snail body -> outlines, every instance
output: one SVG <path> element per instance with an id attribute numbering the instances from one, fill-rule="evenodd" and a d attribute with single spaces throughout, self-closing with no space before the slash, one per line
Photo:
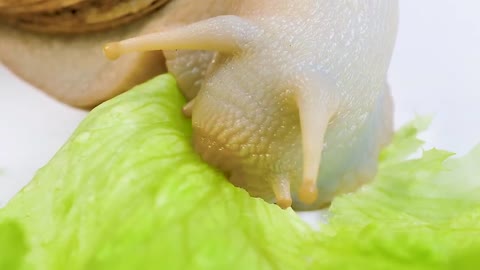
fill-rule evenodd
<path id="1" fill-rule="evenodd" d="M 275 202 L 283 208 L 293 205 L 298 209 L 309 209 L 323 207 L 337 194 L 351 191 L 375 176 L 379 151 L 390 139 L 392 132 L 392 103 L 386 77 L 396 35 L 398 1 L 371 0 L 367 1 L 344 0 L 302 1 L 245 0 L 233 5 L 227 14 L 187 25 L 106 45 L 104 53 L 112 59 L 126 52 L 157 50 L 178 50 L 177 55 L 189 51 L 212 51 L 211 58 L 205 57 L 209 65 L 199 65 L 203 71 L 186 86 L 195 89 L 195 81 L 202 81 L 196 91 L 182 88 L 191 99 L 183 111 L 192 117 L 194 148 L 206 162 L 224 171 L 232 183 L 247 190 L 251 195 Z M 198 66 L 185 64 L 183 70 L 177 66 L 177 78 L 193 70 Z M 193 52 L 188 52 L 193 62 L 198 61 Z"/>
<path id="2" fill-rule="evenodd" d="M 379 151 L 391 139 L 393 106 L 386 77 L 396 35 L 398 0 L 298 0 L 222 0 L 174 0 L 145 19 L 108 32 L 82 36 L 52 36 L 19 31 L 0 25 L 0 35 L 3 41 L 0 45 L 0 59 L 21 76 L 60 100 L 79 107 L 91 107 L 126 90 L 140 81 L 165 71 L 161 62 L 166 60 L 166 67 L 177 79 L 180 88 L 189 102 L 184 108 L 184 113 L 192 118 L 194 148 L 205 161 L 225 172 L 232 183 L 247 190 L 252 196 L 259 197 L 285 208 L 293 205 L 297 209 L 315 209 L 327 205 L 336 194 L 352 191 L 375 176 Z M 106 55 L 113 59 L 130 52 L 136 52 L 116 62 L 105 62 L 97 56 L 98 43 L 117 38 L 140 36 L 108 44 L 105 48 Z M 65 72 L 73 61 L 82 62 L 81 69 Z M 51 58 L 52 47 L 69 57 Z M 53 69 L 37 68 L 45 66 L 46 60 Z"/>

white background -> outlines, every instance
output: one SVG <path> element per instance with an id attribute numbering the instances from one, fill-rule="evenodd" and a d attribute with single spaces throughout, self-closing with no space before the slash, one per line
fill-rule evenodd
<path id="1" fill-rule="evenodd" d="M 430 130 L 423 135 L 429 145 L 463 154 L 480 141 L 480 1 L 472 0 L 402 0 L 399 33 L 396 47 L 389 75 L 396 106 L 395 118 L 397 127 L 415 117 L 416 114 L 434 114 L 434 121 Z M 45 164 L 66 140 L 78 124 L 85 117 L 85 112 L 70 108 L 51 99 L 17 78 L 0 65 L 0 205 L 4 203 L 31 179 L 37 169 Z"/>

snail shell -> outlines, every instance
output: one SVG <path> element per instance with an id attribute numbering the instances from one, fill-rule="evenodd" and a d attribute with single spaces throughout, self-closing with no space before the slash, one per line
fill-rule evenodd
<path id="1" fill-rule="evenodd" d="M 60 101 L 73 106 L 83 108 L 91 108 L 127 90 L 140 83 L 166 71 L 164 54 L 160 51 L 141 53 L 134 53 L 125 56 L 114 62 L 108 61 L 102 54 L 102 47 L 107 42 L 158 31 L 174 25 L 183 25 L 211 17 L 225 14 L 230 1 L 208 0 L 195 1 L 187 0 L 174 0 L 154 11 L 126 24 L 99 31 L 82 33 L 65 33 L 59 34 L 30 31 L 23 30 L 8 24 L 0 23 L 0 61 L 18 76 Z M 0 12 L 0 19 L 4 16 Z M 37 0 L 28 0 L 33 2 Z"/>
<path id="2" fill-rule="evenodd" d="M 146 0 L 124 1 L 100 0 L 96 1 L 88 0 L 48 0 L 50 1 L 31 2 L 27 1 L 24 4 L 12 3 L 4 5 L 0 5 L 0 16 L 4 21 L 17 27 L 37 32 L 69 34 L 95 31 L 102 30 L 129 23 L 155 10 L 165 4 L 169 0 Z"/>

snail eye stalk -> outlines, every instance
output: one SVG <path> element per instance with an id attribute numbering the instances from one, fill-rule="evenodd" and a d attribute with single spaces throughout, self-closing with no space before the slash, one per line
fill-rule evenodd
<path id="1" fill-rule="evenodd" d="M 107 58 L 114 60 L 126 53 L 135 52 L 140 52 L 156 50 L 202 50 L 217 51 L 227 53 L 232 53 L 239 50 L 253 38 L 257 36 L 260 31 L 257 27 L 250 22 L 237 16 L 231 15 L 225 15 L 212 18 L 177 28 L 123 40 L 122 41 L 109 43 L 104 46 L 104 53 Z"/>

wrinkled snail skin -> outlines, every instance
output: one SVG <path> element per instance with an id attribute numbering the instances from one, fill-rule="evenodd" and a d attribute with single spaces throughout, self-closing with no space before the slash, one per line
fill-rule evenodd
<path id="1" fill-rule="evenodd" d="M 132 51 L 165 50 L 188 50 L 186 58 L 195 59 L 193 51 L 213 51 L 205 58 L 209 65 L 200 69 L 187 64 L 183 72 L 178 66 L 174 71 L 183 76 L 194 68 L 201 84 L 193 93 L 182 88 L 192 100 L 183 110 L 192 117 L 194 148 L 206 162 L 223 170 L 233 184 L 246 189 L 252 195 L 276 203 L 283 208 L 292 206 L 297 209 L 313 209 L 326 206 L 336 194 L 352 191 L 375 176 L 380 148 L 388 143 L 392 134 L 392 102 L 386 78 L 396 36 L 398 1 L 372 0 L 365 1 L 347 0 L 300 1 L 278 0 L 245 0 L 233 5 L 229 15 L 215 17 L 192 24 L 107 45 L 105 51 L 111 59 Z"/>

